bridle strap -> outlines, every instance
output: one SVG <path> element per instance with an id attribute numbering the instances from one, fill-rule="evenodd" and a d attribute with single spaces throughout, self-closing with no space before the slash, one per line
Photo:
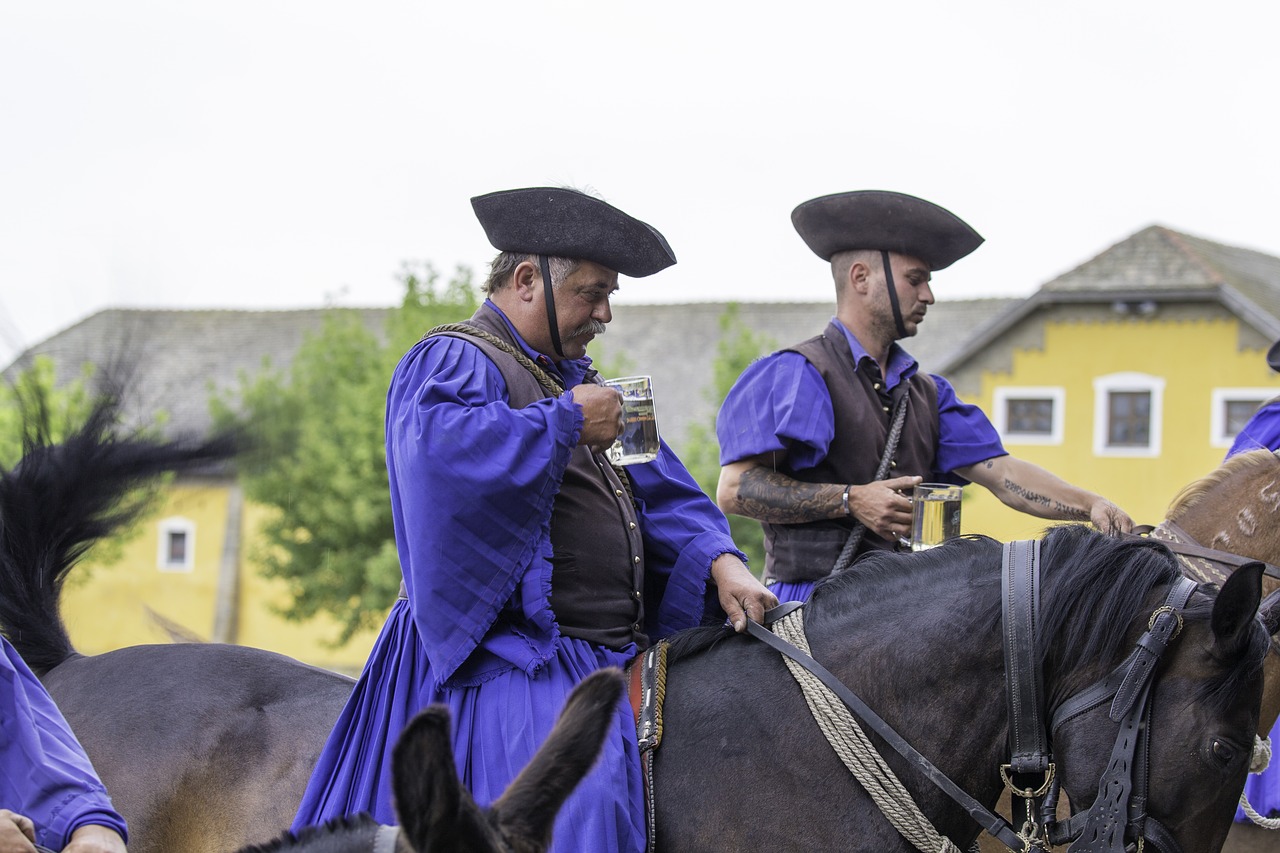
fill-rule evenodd
<path id="1" fill-rule="evenodd" d="M 1207 547 L 1201 545 L 1188 533 L 1174 522 L 1166 520 L 1151 530 L 1149 537 L 1134 533 L 1123 534 L 1125 538 L 1158 541 L 1172 552 L 1179 555 L 1198 558 L 1223 565 L 1238 568 L 1254 563 L 1261 563 L 1265 574 L 1275 579 L 1280 579 L 1280 567 L 1262 561 Z M 1160 535 L 1163 529 L 1171 538 L 1165 538 Z"/>
<path id="2" fill-rule="evenodd" d="M 1003 621 L 1006 685 L 1009 719 L 1010 769 L 1016 774 L 1045 773 L 1051 761 L 1044 720 L 1042 677 L 1036 654 L 1036 639 L 1040 613 L 1039 540 L 1022 540 L 1004 544 L 1002 563 Z"/>
<path id="3" fill-rule="evenodd" d="M 1008 768 L 1002 768 L 1001 776 L 1011 793 L 1011 814 L 1013 826 L 1023 826 L 1022 835 L 1028 838 L 1035 830 L 1035 822 L 1027 820 L 1036 813 L 1036 805 L 1053 779 L 1053 765 L 1044 718 L 1043 683 L 1036 645 L 1040 613 L 1039 540 L 1021 540 L 1005 543 L 1002 555 L 1002 629 L 1004 642 L 1005 686 L 1009 724 L 1008 744 L 1010 757 Z"/>
<path id="4" fill-rule="evenodd" d="M 904 739 L 832 673 L 808 654 L 775 634 L 763 625 L 747 619 L 747 630 L 751 635 L 804 667 L 840 698 L 850 710 L 914 767 L 965 810 L 978 825 L 1013 850 L 1024 851 L 1024 843 L 1005 819 L 987 808 L 959 787 Z M 783 614 L 780 607 L 765 613 L 765 623 L 776 621 Z M 785 612 L 793 611 L 793 607 L 786 607 Z"/>
<path id="5" fill-rule="evenodd" d="M 1088 810 L 1050 827 L 1049 840 L 1056 845 L 1075 838 L 1070 853 L 1124 853 L 1129 829 L 1167 853 L 1179 853 L 1181 847 L 1160 823 L 1145 814 L 1149 787 L 1148 744 L 1150 735 L 1151 693 L 1155 669 L 1163 653 L 1182 628 L 1182 612 L 1198 584 L 1180 575 L 1168 591 L 1163 605 L 1154 610 L 1147 629 L 1125 661 L 1104 678 L 1062 705 L 1053 716 L 1052 729 L 1055 733 L 1061 724 L 1104 703 L 1114 695 L 1108 716 L 1121 725 L 1107 768 L 1099 781 L 1097 796 Z"/>

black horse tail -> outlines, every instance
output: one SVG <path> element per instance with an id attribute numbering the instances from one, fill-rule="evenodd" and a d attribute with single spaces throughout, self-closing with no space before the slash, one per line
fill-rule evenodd
<path id="1" fill-rule="evenodd" d="M 236 435 L 227 432 L 202 439 L 160 439 L 139 433 L 121 435 L 118 428 L 119 402 L 114 396 L 103 396 L 93 406 L 84 423 L 55 445 L 47 405 L 22 406 L 23 457 L 11 470 L 0 469 L 0 630 L 36 674 L 41 675 L 76 654 L 60 614 L 59 597 L 67 574 L 94 543 L 137 518 L 149 503 L 144 488 L 165 473 L 211 471 L 235 456 L 241 442 Z"/>

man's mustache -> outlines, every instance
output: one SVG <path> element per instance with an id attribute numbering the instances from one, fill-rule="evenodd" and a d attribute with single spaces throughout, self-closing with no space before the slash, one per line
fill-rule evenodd
<path id="1" fill-rule="evenodd" d="M 606 324 L 600 321 L 592 320 L 570 331 L 565 337 L 568 338 L 574 338 L 583 336 L 590 334 L 597 336 L 605 334 L 606 330 Z"/>

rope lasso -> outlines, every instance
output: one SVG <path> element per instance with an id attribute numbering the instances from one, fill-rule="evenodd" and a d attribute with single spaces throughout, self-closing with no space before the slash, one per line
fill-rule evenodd
<path id="1" fill-rule="evenodd" d="M 961 853 L 960 849 L 948 838 L 937 831 L 921 811 L 909 793 L 885 762 L 845 704 L 812 673 L 785 655 L 784 662 L 801 688 L 812 715 L 837 755 L 899 833 L 922 853 Z M 810 651 L 803 627 L 803 608 L 798 608 L 772 625 L 773 632 L 809 655 Z"/>
<path id="2" fill-rule="evenodd" d="M 1255 742 L 1249 772 L 1254 774 L 1263 772 L 1269 765 L 1272 755 L 1272 746 L 1270 737 L 1264 739 L 1255 735 Z M 1269 818 L 1263 816 L 1255 810 L 1249 802 L 1246 794 L 1242 791 L 1239 802 L 1241 808 L 1254 824 L 1269 830 L 1280 829 L 1280 818 Z"/>

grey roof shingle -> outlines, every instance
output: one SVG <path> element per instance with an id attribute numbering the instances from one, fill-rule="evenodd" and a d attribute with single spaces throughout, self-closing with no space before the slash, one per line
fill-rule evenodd
<path id="1" fill-rule="evenodd" d="M 355 312 L 379 336 L 391 308 L 338 308 L 289 311 L 179 310 L 108 309 L 95 314 L 25 351 L 6 372 L 28 366 L 37 355 L 53 359 L 61 382 L 77 376 L 83 363 L 131 365 L 130 383 L 126 396 L 125 416 L 134 424 L 149 423 L 157 410 L 167 413 L 170 432 L 201 433 L 210 427 L 209 399 L 212 390 L 235 388 L 242 372 L 255 373 L 268 363 L 276 370 L 286 370 L 307 334 L 320 331 L 326 311 Z M 592 354 L 603 366 L 624 365 L 627 371 L 653 375 L 661 428 L 666 439 L 679 449 L 691 423 L 710 423 L 713 412 L 711 370 L 722 334 L 718 322 L 728 303 L 618 305 L 607 333 L 592 345 Z M 932 307 L 919 335 L 906 344 L 927 369 L 939 363 L 965 342 L 982 320 L 998 315 L 1020 299 L 947 300 Z M 739 320 L 762 337 L 767 351 L 798 342 L 821 332 L 835 311 L 832 302 L 739 303 Z"/>

